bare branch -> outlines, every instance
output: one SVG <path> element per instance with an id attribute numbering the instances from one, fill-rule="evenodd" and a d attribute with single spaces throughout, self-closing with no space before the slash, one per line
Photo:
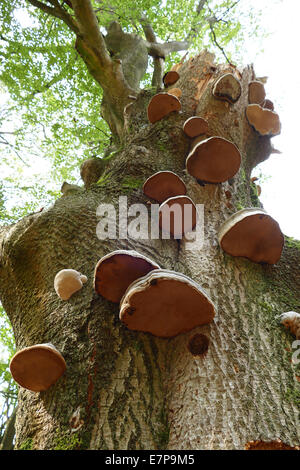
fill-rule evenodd
<path id="1" fill-rule="evenodd" d="M 152 27 L 152 26 L 149 21 L 144 14 L 141 18 L 140 20 L 145 36 L 148 42 L 152 43 L 157 43 L 157 41 L 156 36 Z"/>
<path id="2" fill-rule="evenodd" d="M 151 43 L 149 49 L 149 55 L 158 57 L 162 57 L 164 58 L 171 53 L 179 51 L 186 50 L 190 47 L 188 41 L 170 41 L 172 42 L 167 42 L 162 44 L 156 43 Z"/>
<path id="3" fill-rule="evenodd" d="M 163 57 L 153 56 L 153 61 L 154 69 L 152 77 L 152 86 L 158 89 L 162 87 L 164 71 L 165 61 Z M 141 23 L 146 39 L 150 43 L 156 44 L 157 42 L 156 36 L 153 29 L 151 24 L 145 16 L 141 16 Z"/>
<path id="4" fill-rule="evenodd" d="M 152 81 L 151 85 L 159 90 L 162 86 L 165 67 L 165 62 L 163 58 L 158 57 L 154 57 L 153 60 L 154 68 L 152 77 Z"/>
<path id="5" fill-rule="evenodd" d="M 224 17 L 230 10 L 231 10 L 239 3 L 240 3 L 241 0 L 237 0 L 236 2 L 229 7 L 227 9 L 223 14 Z"/>
<path id="6" fill-rule="evenodd" d="M 164 71 L 164 65 L 165 57 L 172 52 L 180 51 L 188 49 L 189 45 L 188 41 L 176 41 L 166 42 L 162 44 L 157 42 L 156 36 L 152 27 L 148 19 L 143 15 L 140 20 L 147 42 L 148 54 L 153 57 L 154 61 L 154 70 L 152 78 L 152 86 L 156 86 L 158 88 L 162 87 L 162 82 Z"/>
<path id="7" fill-rule="evenodd" d="M 217 42 L 217 40 L 215 32 L 213 28 L 213 26 L 210 22 L 210 29 L 213 42 L 220 50 L 228 63 L 230 64 L 231 62 L 227 56 L 224 50 L 221 45 Z"/>

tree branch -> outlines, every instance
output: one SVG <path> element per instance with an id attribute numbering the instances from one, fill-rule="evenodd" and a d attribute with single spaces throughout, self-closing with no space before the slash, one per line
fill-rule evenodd
<path id="1" fill-rule="evenodd" d="M 157 86 L 159 89 L 162 85 L 162 81 L 164 72 L 164 63 L 166 56 L 173 52 L 180 51 L 188 49 L 189 45 L 188 41 L 174 41 L 162 43 L 158 43 L 152 26 L 146 17 L 142 16 L 140 20 L 147 42 L 148 54 L 153 57 L 154 61 L 154 70 L 152 80 L 152 86 Z"/>
<path id="2" fill-rule="evenodd" d="M 220 50 L 228 63 L 230 64 L 231 62 L 227 56 L 224 50 L 221 45 L 217 42 L 215 31 L 214 31 L 212 23 L 208 23 L 210 24 L 210 29 L 213 42 Z"/>
<path id="3" fill-rule="evenodd" d="M 179 51 L 186 50 L 189 48 L 189 42 L 187 41 L 170 41 L 172 42 L 167 42 L 162 44 L 156 43 L 150 43 L 149 48 L 149 55 L 159 57 L 165 58 L 168 55 L 173 52 Z"/>
<path id="4" fill-rule="evenodd" d="M 6 424 L 6 426 L 4 434 L 1 442 L 0 449 L 1 450 L 13 450 L 13 442 L 15 435 L 15 422 L 16 420 L 17 406 L 13 411 L 11 415 Z"/>
<path id="5" fill-rule="evenodd" d="M 152 43 L 157 43 L 156 35 L 155 34 L 151 24 L 145 15 L 142 15 L 142 16 L 140 19 L 141 24 L 146 38 L 148 42 Z"/>
<path id="6" fill-rule="evenodd" d="M 77 36 L 75 46 L 76 50 L 84 61 L 90 73 L 102 88 L 106 98 L 107 108 L 110 114 L 113 114 L 118 122 L 118 135 L 120 135 L 122 126 L 124 109 L 130 100 L 127 96 L 137 94 L 128 84 L 125 79 L 121 60 L 112 60 L 107 49 L 104 38 L 101 33 L 97 19 L 90 0 L 70 0 L 75 17 L 75 19 L 63 8 L 57 0 L 48 0 L 52 7 L 49 6 L 39 0 L 27 0 L 33 5 L 46 13 L 63 20 Z"/>
<path id="7" fill-rule="evenodd" d="M 53 4 L 55 3 L 55 7 L 50 7 L 47 5 L 38 0 L 27 0 L 29 3 L 50 15 L 60 19 L 63 20 L 74 33 L 77 34 L 79 33 L 79 29 L 77 24 L 72 17 L 67 12 L 64 8 L 62 8 L 58 2 L 51 3 Z"/>
<path id="8" fill-rule="evenodd" d="M 97 55 L 101 61 L 103 67 L 107 66 L 111 64 L 111 60 L 108 52 L 106 46 L 105 42 L 100 30 L 98 23 L 97 18 L 95 14 L 90 0 L 72 0 L 73 9 L 77 20 L 79 24 L 80 34 L 81 37 L 90 48 L 97 51 Z"/>
<path id="9" fill-rule="evenodd" d="M 152 86 L 158 89 L 162 87 L 164 71 L 165 61 L 163 57 L 153 56 L 153 64 L 154 68 L 152 78 Z M 157 43 L 157 39 L 151 24 L 145 16 L 141 16 L 141 24 L 147 41 L 154 44 Z"/>
<path id="10" fill-rule="evenodd" d="M 213 25 L 216 23 L 221 22 L 221 21 L 226 22 L 223 18 L 217 18 L 214 14 L 211 8 L 208 6 L 209 11 L 212 16 L 209 18 L 207 18 L 210 27 L 211 35 L 213 42 L 220 50 L 228 63 L 231 64 L 231 62 L 227 56 L 224 49 L 222 47 L 218 42 L 216 36 Z M 231 6 L 227 8 L 223 15 L 224 16 L 237 5 L 240 1 L 241 0 L 236 0 Z"/>

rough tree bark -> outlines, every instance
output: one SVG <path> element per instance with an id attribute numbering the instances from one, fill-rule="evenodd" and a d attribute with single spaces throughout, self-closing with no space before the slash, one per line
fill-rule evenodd
<path id="1" fill-rule="evenodd" d="M 300 247 L 287 238 L 281 260 L 275 266 L 259 265 L 242 258 L 233 258 L 223 252 L 217 242 L 218 229 L 225 219 L 242 207 L 260 206 L 250 181 L 251 169 L 271 155 L 270 137 L 260 137 L 247 122 L 244 112 L 248 102 L 248 83 L 256 77 L 251 66 L 240 71 L 229 65 L 216 65 L 211 54 L 204 52 L 182 64 L 177 85 L 182 91 L 182 113 L 174 113 L 154 124 L 147 121 L 147 105 L 155 90 L 135 91 L 135 100 L 117 106 L 123 146 L 108 161 L 100 184 L 77 191 L 68 191 L 49 208 L 29 216 L 1 231 L 0 293 L 2 302 L 12 324 L 18 349 L 35 344 L 51 342 L 64 356 L 67 366 L 65 375 L 46 392 L 34 393 L 20 388 L 16 429 L 16 448 L 51 449 L 242 449 L 252 440 L 271 441 L 278 439 L 292 447 L 300 444 L 297 398 L 299 387 L 290 361 L 291 337 L 277 322 L 276 315 L 289 310 L 299 311 Z M 96 262 L 105 254 L 120 248 L 134 249 L 156 261 L 162 267 L 184 273 L 205 287 L 218 309 L 213 323 L 169 340 L 127 330 L 118 319 L 119 308 L 93 291 L 93 275 Z M 128 205 L 148 202 L 141 189 L 146 178 L 160 170 L 172 170 L 182 177 L 194 202 L 205 206 L 205 240 L 202 249 L 188 250 L 185 240 L 118 239 L 100 241 L 96 235 L 96 208 L 103 203 L 111 203 L 118 209 L 119 196 L 128 196 Z M 192 115 L 200 115 L 209 121 L 208 136 L 221 136 L 233 142 L 242 153 L 241 169 L 229 183 L 201 185 L 184 170 L 190 143 L 182 131 L 183 122 Z M 88 276 L 88 283 L 68 301 L 61 301 L 54 292 L 53 281 L 56 273 L 63 268 L 73 268 Z M 226 72 L 231 72 L 241 81 L 242 95 L 234 106 L 213 97 L 212 88 L 216 80 Z M 210 338 L 209 352 L 203 357 L 194 357 L 187 348 L 190 337 L 199 331 Z M 232 192 L 231 206 L 228 207 L 225 191 Z"/>

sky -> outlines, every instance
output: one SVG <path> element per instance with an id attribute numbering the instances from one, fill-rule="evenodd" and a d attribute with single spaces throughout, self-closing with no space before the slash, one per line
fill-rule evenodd
<path id="1" fill-rule="evenodd" d="M 265 86 L 267 97 L 272 100 L 275 106 L 275 110 L 279 115 L 282 126 L 280 135 L 272 138 L 273 146 L 281 151 L 281 154 L 272 154 L 269 159 L 258 166 L 253 172 L 253 176 L 258 176 L 261 172 L 264 176 L 259 184 L 263 187 L 260 199 L 266 211 L 278 221 L 283 232 L 289 236 L 300 239 L 300 219 L 299 215 L 300 191 L 300 160 L 298 138 L 298 109 L 300 109 L 300 67 L 297 49 L 299 44 L 299 32 L 300 0 L 284 0 L 277 4 L 270 0 L 251 0 L 253 6 L 266 6 L 267 12 L 264 16 L 264 25 L 270 36 L 263 40 L 263 52 L 257 52 L 261 47 L 261 43 L 254 41 L 248 44 L 248 48 L 245 52 L 246 62 L 254 64 L 257 77 L 268 76 L 268 80 Z"/>

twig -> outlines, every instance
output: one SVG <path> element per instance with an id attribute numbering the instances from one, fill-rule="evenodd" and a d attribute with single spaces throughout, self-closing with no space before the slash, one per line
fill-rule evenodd
<path id="1" fill-rule="evenodd" d="M 227 56 L 224 50 L 220 44 L 217 41 L 214 29 L 213 28 L 212 24 L 210 24 L 210 28 L 213 42 L 220 50 L 228 63 L 230 64 L 231 62 Z"/>
<path id="2" fill-rule="evenodd" d="M 0 139 L 3 141 L 0 141 L 0 144 L 7 145 L 14 151 L 16 155 L 22 162 L 22 163 L 28 167 L 31 166 L 26 162 L 24 161 L 18 152 L 11 143 L 10 143 L 1 135 L 0 134 Z"/>

